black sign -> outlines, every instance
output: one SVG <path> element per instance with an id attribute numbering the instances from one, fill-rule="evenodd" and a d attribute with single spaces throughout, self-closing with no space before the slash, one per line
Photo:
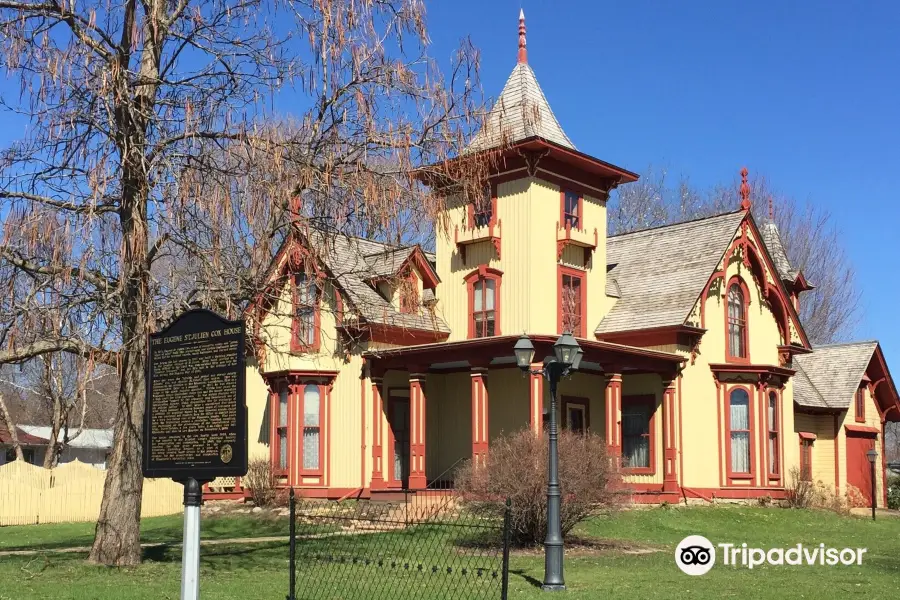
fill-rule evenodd
<path id="1" fill-rule="evenodd" d="M 146 404 L 144 420 L 143 472 L 145 476 L 183 479 L 211 480 L 217 477 L 244 476 L 247 470 L 247 414 L 245 392 L 245 327 L 243 321 L 229 321 L 213 312 L 203 309 L 195 309 L 184 313 L 163 331 L 150 335 L 146 384 Z"/>

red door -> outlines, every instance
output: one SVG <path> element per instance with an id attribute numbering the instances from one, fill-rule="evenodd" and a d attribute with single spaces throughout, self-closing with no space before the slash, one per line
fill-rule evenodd
<path id="1" fill-rule="evenodd" d="M 872 486 L 871 469 L 866 453 L 874 447 L 875 439 L 874 435 L 868 436 L 864 434 L 847 432 L 847 482 L 859 490 L 868 503 L 871 503 L 871 490 Z"/>

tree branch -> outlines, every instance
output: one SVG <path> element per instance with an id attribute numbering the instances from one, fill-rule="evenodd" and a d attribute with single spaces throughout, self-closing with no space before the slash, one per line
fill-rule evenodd
<path id="1" fill-rule="evenodd" d="M 70 339 L 52 339 L 50 340 L 40 340 L 19 346 L 0 350 L 0 364 L 17 363 L 49 353 L 56 352 L 66 352 L 88 358 L 92 358 L 94 361 L 112 366 L 116 366 L 118 362 L 118 352 L 100 349 L 78 340 Z"/>

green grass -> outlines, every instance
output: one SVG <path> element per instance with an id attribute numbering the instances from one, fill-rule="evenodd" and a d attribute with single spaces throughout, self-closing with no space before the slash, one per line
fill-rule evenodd
<path id="1" fill-rule="evenodd" d="M 698 507 L 638 510 L 588 522 L 577 531 L 578 536 L 604 539 L 660 551 L 647 554 L 627 554 L 618 550 L 570 552 L 566 560 L 567 599 L 608 598 L 811 598 L 816 597 L 895 598 L 900 572 L 900 518 L 884 518 L 874 523 L 867 519 L 843 517 L 824 512 L 733 507 Z M 146 551 L 144 564 L 134 569 L 108 569 L 86 565 L 82 555 L 43 554 L 36 557 L 0 557 L 0 600 L 61 599 L 175 599 L 179 597 L 180 549 L 156 548 Z M 721 557 L 710 574 L 692 578 L 679 572 L 672 559 L 676 543 L 689 534 L 702 534 L 714 542 L 735 542 L 767 548 L 798 544 L 869 548 L 861 567 L 761 567 L 751 570 L 721 565 Z M 201 594 L 205 599 L 284 599 L 288 582 L 287 548 L 284 544 L 263 543 L 239 546 L 210 546 L 202 549 Z M 31 543 L 43 547 L 89 543 L 91 526 L 50 525 L 27 528 L 0 528 L 0 546 L 7 548 Z M 203 519 L 204 535 L 222 538 L 280 534 L 287 523 L 241 515 Z M 545 598 L 535 585 L 543 576 L 543 557 L 537 552 L 515 553 L 511 560 L 510 598 Z M 396 532 L 381 534 L 391 552 L 414 557 L 417 549 L 436 541 L 427 529 L 419 534 Z M 375 591 L 379 584 L 373 568 L 346 569 L 331 585 Z M 144 533 L 147 540 L 180 539 L 180 518 L 145 520 Z M 457 596 L 444 587 L 421 587 L 415 600 Z M 300 589 L 299 596 L 326 599 L 349 597 L 332 587 L 332 594 Z M 324 577 L 336 571 L 319 565 L 310 567 Z M 352 549 L 352 536 L 340 543 Z M 314 546 L 302 546 L 303 551 L 315 551 Z"/>

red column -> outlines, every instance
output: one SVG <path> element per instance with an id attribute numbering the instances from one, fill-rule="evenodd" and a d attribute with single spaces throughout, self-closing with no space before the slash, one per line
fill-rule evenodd
<path id="1" fill-rule="evenodd" d="M 303 385 L 292 384 L 289 387 L 288 410 L 288 486 L 296 486 L 302 483 L 300 472 L 302 465 L 300 458 L 300 450 L 302 441 L 303 413 L 302 403 Z"/>
<path id="2" fill-rule="evenodd" d="M 384 475 L 383 459 L 384 433 L 384 413 L 382 395 L 382 388 L 383 380 L 379 377 L 372 377 L 371 381 L 373 404 L 372 419 L 372 473 L 370 489 L 382 489 L 386 487 Z"/>
<path id="3" fill-rule="evenodd" d="M 426 446 L 426 433 L 425 429 L 426 423 L 426 399 L 423 386 L 426 376 L 422 373 L 411 372 L 409 376 L 410 394 L 410 454 L 409 489 L 423 489 L 427 487 L 425 458 Z"/>
<path id="4" fill-rule="evenodd" d="M 473 460 L 475 465 L 484 464 L 488 451 L 489 442 L 488 401 L 488 391 L 486 386 L 487 368 L 473 367 L 471 371 L 472 431 L 472 442 Z"/>
<path id="5" fill-rule="evenodd" d="M 609 373 L 605 399 L 606 411 L 606 425 L 605 430 L 608 456 L 615 457 L 621 457 L 621 415 L 622 375 L 619 373 Z"/>
<path id="6" fill-rule="evenodd" d="M 529 377 L 529 394 L 530 398 L 529 425 L 530 430 L 537 435 L 542 435 L 543 413 L 543 375 L 531 373 Z M 530 367 L 532 371 L 543 369 L 543 363 L 533 363 Z"/>
<path id="7" fill-rule="evenodd" d="M 666 386 L 663 396 L 663 437 L 664 459 L 664 473 L 663 492 L 678 492 L 678 486 L 676 468 L 677 453 L 676 446 L 676 413 L 675 409 L 676 381 L 673 379 L 668 381 L 662 380 Z"/>

